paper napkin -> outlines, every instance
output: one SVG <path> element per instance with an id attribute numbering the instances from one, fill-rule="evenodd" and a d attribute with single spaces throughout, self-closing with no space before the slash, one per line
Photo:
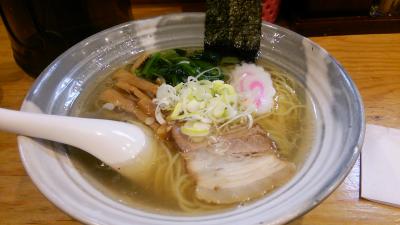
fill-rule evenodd
<path id="1" fill-rule="evenodd" d="M 367 123 L 364 143 L 361 154 L 361 197 L 372 201 L 395 206 L 400 207 L 400 129 L 397 129 L 374 125 L 368 124 Z"/>

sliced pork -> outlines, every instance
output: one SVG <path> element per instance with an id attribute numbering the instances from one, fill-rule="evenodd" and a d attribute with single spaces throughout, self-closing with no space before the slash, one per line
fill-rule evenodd
<path id="1" fill-rule="evenodd" d="M 276 148 L 274 143 L 268 136 L 266 132 L 257 125 L 250 129 L 243 129 L 218 136 L 211 136 L 206 140 L 199 142 L 194 142 L 187 136 L 181 133 L 178 127 L 173 128 L 172 135 L 177 145 L 182 151 L 187 167 L 188 171 L 196 181 L 196 196 L 204 201 L 221 204 L 239 202 L 249 200 L 263 195 L 276 187 L 281 185 L 291 178 L 295 171 L 295 166 L 294 164 L 278 158 L 275 152 Z"/>

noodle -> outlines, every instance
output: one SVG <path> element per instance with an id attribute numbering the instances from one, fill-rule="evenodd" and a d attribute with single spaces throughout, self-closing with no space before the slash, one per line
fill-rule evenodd
<path id="1" fill-rule="evenodd" d="M 276 90 L 275 106 L 271 112 L 255 119 L 255 122 L 262 126 L 267 131 L 268 131 L 271 137 L 277 144 L 279 154 L 285 157 L 289 157 L 296 149 L 303 134 L 302 130 L 304 129 L 302 119 L 304 117 L 306 108 L 305 104 L 301 102 L 295 90 L 295 82 L 287 77 L 285 73 L 275 70 L 271 70 L 273 82 L 273 84 Z"/>
<path id="2" fill-rule="evenodd" d="M 193 212 L 209 210 L 214 210 L 227 207 L 226 206 L 207 203 L 195 198 L 194 194 L 195 190 L 195 183 L 187 173 L 184 164 L 182 157 L 177 151 L 171 151 L 163 142 L 160 149 L 157 153 L 157 157 L 155 160 L 156 164 L 156 170 L 152 177 L 154 179 L 149 182 L 153 184 L 148 188 L 158 197 L 167 200 L 173 200 L 178 206 L 182 210 L 186 212 Z"/>
<path id="3" fill-rule="evenodd" d="M 151 163 L 146 165 L 149 169 L 145 176 L 141 179 L 139 184 L 132 183 L 131 191 L 140 193 L 136 197 L 144 199 L 146 203 L 153 201 L 157 207 L 160 205 L 169 211 L 174 210 L 179 212 L 196 213 L 201 213 L 229 208 L 239 204 L 215 204 L 206 202 L 201 200 L 196 197 L 196 184 L 186 169 L 184 160 L 180 153 L 173 147 L 174 145 L 164 140 L 158 140 L 161 147 L 157 148 Z M 304 118 L 307 113 L 307 109 L 303 99 L 300 99 L 296 82 L 288 77 L 287 74 L 270 66 L 263 65 L 271 74 L 276 93 L 274 106 L 271 112 L 262 115 L 254 118 L 254 123 L 258 124 L 269 133 L 270 136 L 277 146 L 277 153 L 284 158 L 289 158 L 294 156 L 307 128 Z M 110 111 L 102 109 L 103 104 L 98 101 L 96 92 L 91 92 L 91 95 L 87 101 L 92 103 L 85 109 L 79 109 L 79 114 L 89 113 L 89 116 L 129 121 L 130 116 L 119 111 Z M 240 124 L 234 124 L 222 128 L 221 132 L 231 131 L 235 129 L 241 129 Z M 112 85 L 106 80 L 101 87 L 97 87 L 97 93 L 106 87 Z M 99 171 L 93 176 L 102 176 L 106 174 L 105 170 Z M 223 71 L 230 70 L 233 68 L 222 68 Z M 121 183 L 122 186 L 127 183 Z"/>
<path id="4" fill-rule="evenodd" d="M 272 77 L 276 91 L 276 107 L 269 113 L 256 118 L 255 122 L 259 124 L 270 133 L 271 137 L 277 144 L 279 154 L 287 158 L 295 149 L 301 136 L 301 119 L 305 113 L 305 106 L 298 97 L 294 88 L 295 83 L 286 77 L 284 73 L 273 70 Z M 187 173 L 184 167 L 184 162 L 182 157 L 176 150 L 169 148 L 163 143 L 163 150 L 158 152 L 157 167 L 156 171 L 153 177 L 154 179 L 152 188 L 154 193 L 160 197 L 166 198 L 166 196 L 176 202 L 180 209 L 186 212 L 201 212 L 226 208 L 228 205 L 220 205 L 208 203 L 198 199 L 194 196 L 195 188 L 195 183 Z"/>

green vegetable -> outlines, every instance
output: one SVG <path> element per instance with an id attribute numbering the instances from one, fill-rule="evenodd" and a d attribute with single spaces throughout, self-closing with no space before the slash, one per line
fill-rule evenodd
<path id="1" fill-rule="evenodd" d="M 145 75 L 145 78 L 149 78 L 150 72 L 150 67 L 151 69 L 154 63 L 155 65 L 155 62 L 157 62 L 160 56 L 160 54 L 158 53 L 151 55 L 149 59 L 145 64 L 143 69 L 140 73 Z"/>
<path id="2" fill-rule="evenodd" d="M 178 49 L 174 49 L 177 54 L 181 56 L 185 56 L 187 53 L 187 51 L 186 50 Z"/>
<path id="3" fill-rule="evenodd" d="M 185 82 L 189 76 L 196 77 L 200 80 L 206 79 L 211 81 L 216 80 L 224 80 L 224 75 L 219 67 L 223 61 L 224 66 L 227 62 L 226 58 L 221 58 L 220 55 L 212 52 L 205 52 L 202 50 L 195 50 L 171 49 L 151 54 L 152 55 L 135 71 L 137 75 L 149 80 L 154 81 L 159 77 L 163 77 L 168 85 L 169 84 L 174 86 L 182 82 Z"/>

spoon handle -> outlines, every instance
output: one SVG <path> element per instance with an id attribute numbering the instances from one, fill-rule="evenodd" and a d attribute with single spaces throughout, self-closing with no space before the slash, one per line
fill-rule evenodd
<path id="1" fill-rule="evenodd" d="M 62 136 L 60 128 L 62 128 L 62 133 L 74 134 L 75 127 L 78 121 L 79 123 L 79 118 L 76 118 L 64 116 L 46 115 L 48 114 L 31 113 L 12 110 L 4 109 L 0 108 L 0 130 L 2 130 L 17 134 L 59 142 L 67 144 L 72 144 L 67 142 L 68 138 Z"/>
<path id="2" fill-rule="evenodd" d="M 93 155 L 111 166 L 121 163 L 134 158 L 147 146 L 149 135 L 145 134 L 143 129 L 134 125 L 126 123 L 108 120 L 73 117 L 24 112 L 5 109 L 0 108 L 0 130 L 6 131 L 22 135 L 49 140 L 66 144 L 79 148 Z"/>

